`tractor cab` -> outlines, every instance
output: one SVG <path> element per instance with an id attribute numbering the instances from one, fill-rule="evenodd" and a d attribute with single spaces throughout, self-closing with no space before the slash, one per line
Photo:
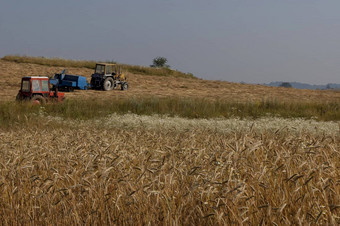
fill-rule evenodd
<path id="1" fill-rule="evenodd" d="M 115 78 L 125 80 L 125 78 L 124 74 L 121 73 L 121 67 L 115 64 L 101 63 L 97 63 L 96 66 L 94 75 L 97 74 L 95 75 L 106 76 L 112 76 Z"/>
<path id="2" fill-rule="evenodd" d="M 122 90 L 124 90 L 128 88 L 128 83 L 126 82 L 126 78 L 124 74 L 121 73 L 121 67 L 115 64 L 103 63 L 97 63 L 96 65 L 94 74 L 91 75 L 91 88 L 96 89 L 110 90 L 115 89 L 120 85 Z"/>
<path id="3" fill-rule="evenodd" d="M 93 74 L 106 75 L 112 75 L 113 71 L 113 70 L 115 67 L 115 65 L 113 64 L 106 64 L 102 63 L 104 64 L 96 64 L 95 73 Z"/>
<path id="4" fill-rule="evenodd" d="M 31 100 L 34 102 L 38 101 L 38 102 L 43 104 L 50 100 L 54 100 L 61 101 L 64 99 L 64 93 L 57 92 L 57 88 L 55 91 L 51 91 L 50 88 L 50 81 L 48 77 L 39 77 L 29 76 L 31 77 L 26 76 L 28 77 L 23 77 L 21 83 L 21 88 L 18 93 L 16 99 L 19 100 Z"/>

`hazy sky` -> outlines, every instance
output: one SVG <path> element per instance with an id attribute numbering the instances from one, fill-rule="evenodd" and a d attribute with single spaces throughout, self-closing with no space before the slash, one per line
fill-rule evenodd
<path id="1" fill-rule="evenodd" d="M 158 56 L 167 57 L 170 67 L 186 72 L 190 72 L 199 77 L 207 79 L 254 83 L 263 83 L 273 81 L 307 82 L 313 84 L 340 83 L 340 0 L 181 0 L 94 0 L 0 0 L 0 57 L 11 54 L 93 60 L 112 60 L 122 63 L 148 66 L 152 63 L 152 59 Z"/>

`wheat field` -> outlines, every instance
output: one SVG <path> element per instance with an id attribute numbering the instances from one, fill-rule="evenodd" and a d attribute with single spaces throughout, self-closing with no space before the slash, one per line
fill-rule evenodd
<path id="1" fill-rule="evenodd" d="M 6 129 L 0 128 L 0 218 L 3 225 L 23 224 L 48 225 L 93 224 L 174 225 L 257 225 L 261 224 L 273 225 L 340 224 L 340 196 L 339 153 L 340 147 L 339 124 L 335 122 L 318 122 L 311 120 L 295 119 L 263 118 L 255 120 L 225 119 L 186 119 L 177 117 L 157 116 L 118 115 L 114 114 L 105 118 L 94 120 L 61 120 L 61 118 L 49 116 L 38 116 L 36 121 Z"/>
<path id="2" fill-rule="evenodd" d="M 67 101 L 57 105 L 35 106 L 13 102 L 19 88 L 21 77 L 33 75 L 51 75 L 61 71 L 63 67 L 41 65 L 0 60 L 0 155 L 0 221 L 2 225 L 209 225 L 340 225 L 340 162 L 340 125 L 338 120 L 340 91 L 332 91 L 287 89 L 189 78 L 176 78 L 169 76 L 153 76 L 128 73 L 130 88 L 127 92 L 103 92 L 92 90 L 66 93 Z M 90 77 L 92 70 L 85 68 L 70 68 L 70 73 Z M 222 119 L 223 111 L 232 112 Z M 296 118 L 304 114 L 306 119 Z"/>

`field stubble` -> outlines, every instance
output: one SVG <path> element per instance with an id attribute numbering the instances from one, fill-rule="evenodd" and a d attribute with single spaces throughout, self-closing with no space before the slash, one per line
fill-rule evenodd
<path id="1" fill-rule="evenodd" d="M 8 130 L 0 129 L 0 147 L 2 151 L 0 161 L 0 217 L 4 224 L 132 224 L 165 224 L 169 225 L 184 224 L 206 225 L 225 224 L 303 224 L 340 224 L 339 128 L 336 122 L 318 122 L 302 120 L 285 120 L 272 118 L 253 120 L 207 120 L 201 119 L 193 120 L 155 116 L 138 116 L 129 114 L 124 116 L 114 115 L 107 117 L 104 124 L 97 120 L 61 120 L 57 117 L 48 116 L 48 121 L 39 125 L 14 127 Z"/>
<path id="2" fill-rule="evenodd" d="M 274 100 L 278 100 L 281 102 L 326 103 L 339 102 L 340 96 L 340 91 L 324 90 L 303 90 L 282 88 L 270 87 L 259 85 L 243 84 L 219 81 L 213 81 L 198 79 L 168 76 L 154 76 L 142 74 L 135 72 L 128 72 L 127 74 L 129 85 L 129 91 L 123 92 L 116 90 L 109 92 L 103 92 L 94 90 L 80 91 L 65 94 L 68 99 L 94 100 L 111 99 L 117 97 L 125 98 L 126 97 L 167 97 L 200 98 L 210 100 L 219 100 L 235 102 L 243 102 L 241 103 Z M 20 87 L 20 83 L 23 76 L 35 76 L 39 75 L 46 76 L 51 76 L 62 71 L 66 67 L 58 66 L 48 66 L 29 63 L 19 63 L 2 60 L 0 58 L 0 101 L 14 101 Z M 89 82 L 94 69 L 67 67 L 69 74 L 76 74 L 86 76 Z"/>

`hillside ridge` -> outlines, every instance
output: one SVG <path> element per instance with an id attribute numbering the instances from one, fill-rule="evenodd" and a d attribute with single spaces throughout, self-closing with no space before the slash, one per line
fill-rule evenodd
<path id="1" fill-rule="evenodd" d="M 339 102 L 340 98 L 340 92 L 329 90 L 304 90 L 269 87 L 262 85 L 243 84 L 224 81 L 215 81 L 182 77 L 149 75 L 130 71 L 127 73 L 130 89 L 126 92 L 115 90 L 109 92 L 105 92 L 93 90 L 83 91 L 78 91 L 71 93 L 66 93 L 66 98 L 77 99 L 106 99 L 132 97 L 153 97 L 157 98 L 168 97 L 193 98 L 200 98 L 213 101 L 216 100 L 222 101 L 246 103 L 247 102 L 260 102 L 266 100 L 270 100 L 282 102 Z M 19 63 L 12 61 L 0 60 L 0 84 L 2 88 L 0 91 L 0 101 L 13 101 L 20 87 L 21 78 L 24 76 L 38 75 L 51 76 L 62 71 L 65 67 L 59 66 L 49 66 L 30 63 Z M 93 69 L 85 68 L 66 67 L 69 74 L 76 74 L 86 76 L 89 82 Z"/>
<path id="2" fill-rule="evenodd" d="M 335 89 L 340 89 L 340 84 L 334 83 L 328 83 L 324 85 L 312 85 L 307 83 L 295 82 L 289 82 L 292 86 L 293 88 L 300 89 L 308 89 L 315 90 L 320 89 L 318 90 Z M 262 84 L 268 86 L 279 87 L 283 82 L 281 81 L 275 81 L 277 82 L 272 82 L 264 84 Z"/>
<path id="3" fill-rule="evenodd" d="M 48 66 L 63 67 L 83 68 L 94 69 L 97 62 L 88 60 L 74 60 L 59 58 L 34 57 L 30 56 L 22 56 L 8 55 L 0 59 L 2 60 L 19 63 L 29 63 Z M 160 76 L 168 76 L 188 78 L 197 78 L 191 73 L 186 73 L 176 70 L 169 68 L 162 68 L 148 67 L 136 65 L 124 64 L 119 63 L 110 61 L 99 61 L 101 62 L 112 63 L 116 63 L 120 65 L 124 71 L 132 73 Z"/>

